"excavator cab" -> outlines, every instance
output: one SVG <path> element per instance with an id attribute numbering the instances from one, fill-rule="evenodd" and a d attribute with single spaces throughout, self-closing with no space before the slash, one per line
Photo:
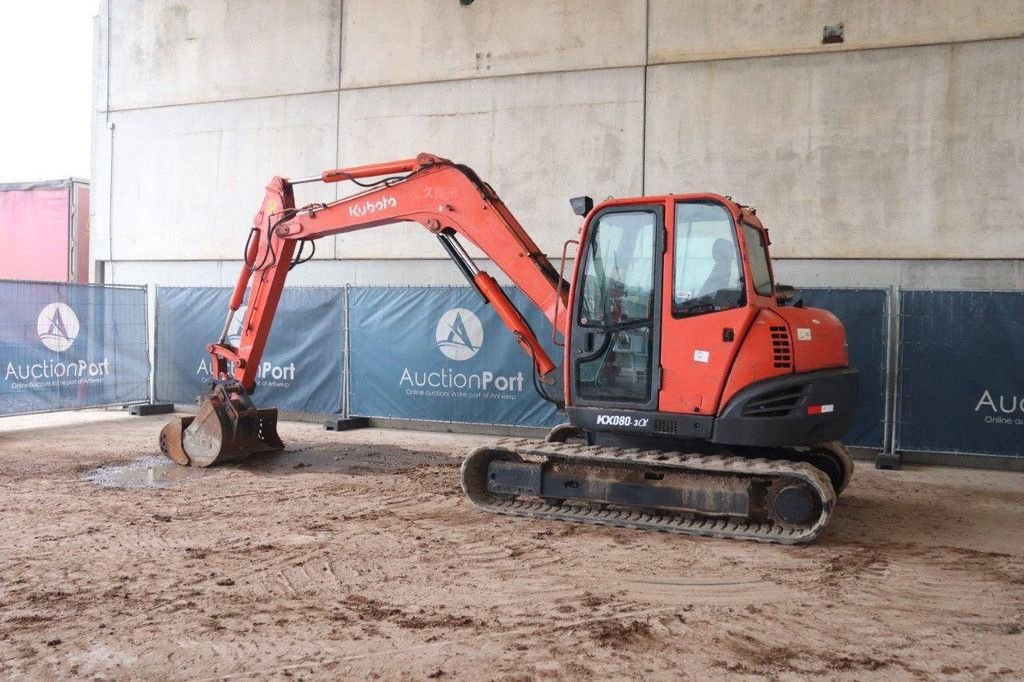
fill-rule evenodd
<path id="1" fill-rule="evenodd" d="M 768 253 L 769 236 L 754 211 L 718 194 L 692 194 L 607 201 L 592 210 L 583 227 L 570 298 L 566 368 L 566 409 L 571 423 L 587 433 L 591 442 L 642 447 L 663 447 L 695 440 L 718 444 L 721 448 L 804 446 L 841 438 L 849 427 L 856 400 L 856 371 L 849 367 L 843 327 L 828 311 L 783 306 L 778 300 Z"/>

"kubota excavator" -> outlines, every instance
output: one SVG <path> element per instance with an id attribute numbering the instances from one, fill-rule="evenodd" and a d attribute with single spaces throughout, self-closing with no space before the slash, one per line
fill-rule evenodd
<path id="1" fill-rule="evenodd" d="M 178 464 L 205 466 L 284 448 L 276 432 L 277 409 L 257 409 L 249 398 L 288 271 L 311 257 L 305 248 L 318 238 L 405 221 L 416 222 L 434 234 L 460 271 L 506 325 L 532 361 L 536 390 L 565 411 L 569 422 L 552 430 L 546 440 L 507 440 L 471 451 L 462 466 L 462 488 L 475 506 L 505 514 L 791 544 L 810 541 L 823 530 L 854 466 L 840 439 L 848 429 L 856 406 L 856 370 L 849 367 L 844 327 L 832 313 L 794 303 L 792 288 L 774 284 L 768 235 L 753 209 L 716 194 L 686 194 L 607 200 L 595 206 L 589 196 L 571 199 L 574 211 L 583 218 L 572 276 L 566 282 L 490 187 L 469 168 L 427 153 L 412 159 L 332 170 L 305 179 L 274 178 L 254 219 L 221 337 L 209 346 L 214 374 L 195 417 L 174 418 L 160 433 L 161 450 Z M 548 355 L 533 330 L 493 277 L 478 268 L 459 238 L 477 246 L 541 310 L 565 344 L 561 367 Z M 295 207 L 293 188 L 301 183 L 352 181 L 362 189 L 338 201 Z M 227 343 L 228 329 L 249 290 L 238 346 Z"/>

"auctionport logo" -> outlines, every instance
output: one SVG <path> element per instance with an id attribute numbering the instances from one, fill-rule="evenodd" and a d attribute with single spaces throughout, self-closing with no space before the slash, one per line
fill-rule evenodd
<path id="1" fill-rule="evenodd" d="M 453 360 L 462 361 L 470 359 L 478 353 L 482 345 L 484 336 L 482 324 L 478 317 L 472 312 L 464 308 L 453 308 L 444 313 L 439 320 L 435 332 L 435 340 L 440 351 L 447 357 Z"/>
<path id="2" fill-rule="evenodd" d="M 264 360 L 257 366 L 256 375 L 261 385 L 288 388 L 296 378 L 296 365 L 294 361 L 286 365 L 280 365 Z M 227 340 L 233 347 L 238 348 L 242 338 L 244 321 L 248 306 L 243 305 L 236 311 L 227 336 Z M 200 361 L 195 374 L 204 381 L 212 375 L 211 362 L 205 357 Z"/>
<path id="3" fill-rule="evenodd" d="M 3 380 L 8 383 L 7 388 L 14 390 L 26 389 L 37 390 L 63 386 L 84 385 L 102 382 L 102 377 L 111 376 L 112 368 L 110 360 L 106 358 L 92 362 L 82 359 L 61 360 L 46 358 L 38 362 L 17 365 L 9 361 L 3 370 Z M 56 302 L 44 306 L 37 317 L 37 333 L 41 344 L 49 350 L 58 353 L 63 353 L 71 348 L 80 332 L 80 322 L 75 312 L 67 304 Z"/>
<path id="4" fill-rule="evenodd" d="M 524 388 L 524 375 L 521 371 L 513 375 L 500 375 L 488 370 L 472 373 L 463 373 L 447 367 L 435 367 L 421 370 L 404 368 L 398 383 L 404 388 L 407 395 L 421 397 L 515 400 Z M 472 359 L 480 350 L 484 340 L 484 333 L 481 321 L 472 311 L 464 308 L 452 308 L 440 317 L 435 329 L 435 342 L 441 353 L 451 360 L 462 361 Z"/>
<path id="5" fill-rule="evenodd" d="M 55 352 L 64 352 L 71 347 L 78 335 L 80 328 L 80 323 L 73 309 L 63 303 L 56 302 L 46 305 L 41 311 L 37 319 L 37 330 L 40 342 L 48 349 Z"/>

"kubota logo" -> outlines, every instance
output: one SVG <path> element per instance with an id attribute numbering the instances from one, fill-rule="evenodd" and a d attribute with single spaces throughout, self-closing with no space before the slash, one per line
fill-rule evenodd
<path id="1" fill-rule="evenodd" d="M 482 324 L 478 317 L 472 312 L 464 308 L 454 308 L 444 313 L 439 320 L 435 332 L 435 337 L 439 350 L 450 359 L 460 361 L 468 360 L 476 355 L 483 343 L 484 335 Z"/>
<path id="2" fill-rule="evenodd" d="M 39 338 L 42 344 L 49 349 L 56 352 L 63 352 L 70 348 L 76 339 L 80 329 L 80 324 L 76 314 L 67 304 L 57 302 L 46 305 L 39 314 L 37 321 L 37 330 Z"/>
<path id="3" fill-rule="evenodd" d="M 394 197 L 388 196 L 383 196 L 378 201 L 365 200 L 362 204 L 351 205 L 348 210 L 351 216 L 356 217 L 363 217 L 370 214 L 397 207 L 397 201 Z"/>

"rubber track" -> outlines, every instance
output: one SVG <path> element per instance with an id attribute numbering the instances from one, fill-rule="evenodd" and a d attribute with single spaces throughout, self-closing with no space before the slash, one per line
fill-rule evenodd
<path id="1" fill-rule="evenodd" d="M 551 520 L 560 520 L 673 533 L 784 544 L 802 544 L 814 540 L 827 525 L 836 502 L 836 496 L 826 475 L 809 464 L 788 461 L 715 456 L 547 442 L 529 439 L 505 439 L 490 447 L 480 448 L 469 455 L 462 464 L 462 487 L 468 498 L 478 507 L 494 513 Z M 641 510 L 611 509 L 568 501 L 556 506 L 537 498 L 508 498 L 492 494 L 486 488 L 487 464 L 500 452 L 543 457 L 548 460 L 564 460 L 579 464 L 593 463 L 597 465 L 633 463 L 639 465 L 690 471 L 701 474 L 717 473 L 742 477 L 795 478 L 807 483 L 818 493 L 822 510 L 820 516 L 810 527 L 799 529 L 788 528 L 772 522 L 759 523 L 730 518 L 687 515 L 665 511 L 650 513 Z"/>

